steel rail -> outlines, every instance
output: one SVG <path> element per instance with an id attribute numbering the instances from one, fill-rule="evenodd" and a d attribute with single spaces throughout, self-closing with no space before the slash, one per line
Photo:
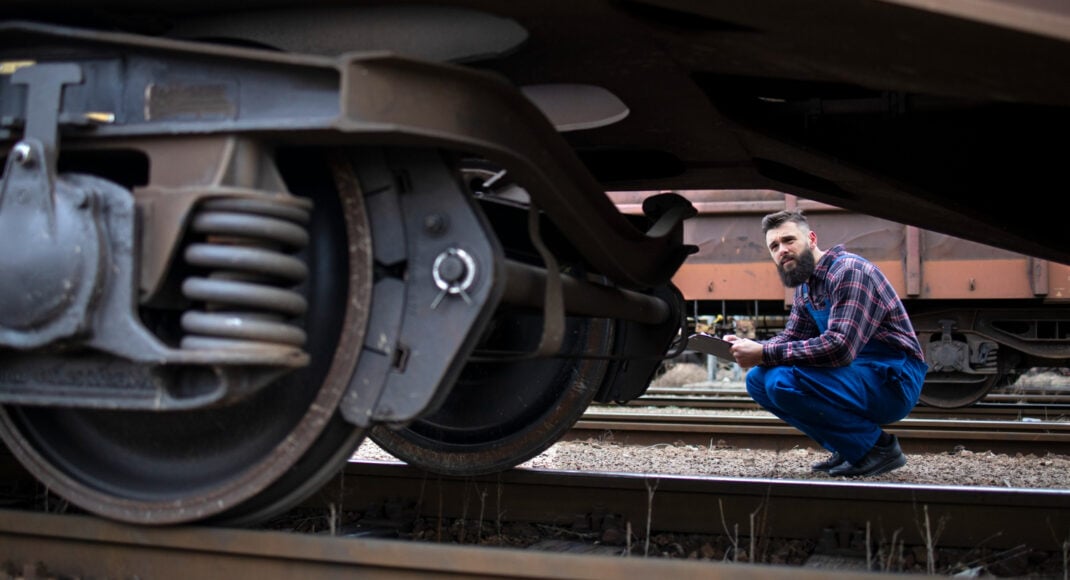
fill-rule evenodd
<path id="1" fill-rule="evenodd" d="M 910 416 L 914 418 L 973 419 L 982 419 L 1011 421 L 1024 419 L 1057 420 L 1070 417 L 1070 406 L 1063 397 L 1058 402 L 1042 403 L 982 402 L 970 406 L 956 409 L 945 409 L 920 405 L 912 410 Z M 708 395 L 694 394 L 652 394 L 648 393 L 627 403 L 629 409 L 646 407 L 659 408 L 668 407 L 709 411 L 739 410 L 760 411 L 761 407 L 751 398 L 734 393 L 722 393 Z"/>
<path id="2" fill-rule="evenodd" d="M 1000 550 L 1025 546 L 1031 550 L 1058 553 L 1070 528 L 1070 491 L 893 484 L 874 482 L 810 481 L 516 469 L 489 476 L 458 478 L 435 475 L 395 462 L 352 462 L 301 509 L 318 510 L 326 518 L 331 508 L 361 511 L 388 501 L 414 506 L 399 518 L 424 518 L 447 526 L 449 521 L 496 521 L 540 523 L 566 528 L 577 519 L 594 514 L 612 514 L 639 536 L 657 532 L 721 535 L 734 528 L 739 537 L 796 538 L 827 541 L 870 533 L 874 542 L 897 538 L 906 546 L 925 545 L 924 518 L 940 523 L 939 547 Z M 295 576 L 322 578 L 362 577 L 603 578 L 645 573 L 654 577 L 757 578 L 839 578 L 835 571 L 789 567 L 736 565 L 678 560 L 610 557 L 375 538 L 227 528 L 202 525 L 151 527 L 128 525 L 88 516 L 0 510 L 0 560 L 19 566 L 42 564 L 47 574 L 86 577 L 186 578 L 191 577 L 255 577 L 261 580 Z M 480 511 L 479 496 L 494 498 Z M 860 577 L 856 569 L 846 576 Z"/>
<path id="3" fill-rule="evenodd" d="M 987 419 L 1020 420 L 1026 417 L 1047 420 L 1057 420 L 1070 416 L 1070 398 L 1066 385 L 1048 387 L 1038 386 L 1009 388 L 990 393 L 978 402 L 966 407 L 946 409 L 920 404 L 912 410 L 911 415 L 916 418 L 937 417 L 960 419 Z M 733 384 L 693 384 L 678 386 L 650 386 L 642 396 L 627 402 L 630 407 L 672 407 L 703 409 L 751 409 L 756 410 L 761 409 L 746 392 L 743 386 L 737 382 Z"/>
<path id="4" fill-rule="evenodd" d="M 723 440 L 729 443 L 753 448 L 782 449 L 797 447 L 816 447 L 812 440 L 774 416 L 751 416 L 709 413 L 677 414 L 621 411 L 588 410 L 564 439 L 585 439 L 612 431 L 615 440 L 645 444 L 680 441 L 701 445 Z M 1064 454 L 1070 453 L 1070 422 L 1042 421 L 1029 422 L 1019 421 L 945 420 L 907 418 L 885 428 L 898 436 L 905 452 L 934 452 L 949 451 L 960 445 L 975 446 L 998 453 L 1034 453 L 1038 450 Z"/>
<path id="5" fill-rule="evenodd" d="M 899 528 L 903 542 L 924 543 L 918 525 L 921 512 L 927 509 L 932 522 L 946 520 L 939 543 L 943 546 L 1008 548 L 1024 544 L 1039 550 L 1060 550 L 1070 531 L 1070 490 L 903 484 L 874 481 L 805 480 L 551 470 L 520 468 L 497 474 L 467 478 L 439 476 L 396 462 L 351 462 L 339 477 L 305 505 L 317 505 L 326 512 L 328 503 L 359 510 L 388 498 L 410 498 L 415 512 L 429 518 L 479 519 L 481 492 L 489 496 L 482 513 L 484 519 L 551 523 L 569 527 L 578 517 L 598 513 L 619 515 L 618 521 L 629 522 L 636 534 L 643 535 L 649 519 L 652 531 L 721 535 L 735 524 L 748 536 L 752 514 L 764 508 L 765 534 L 778 537 L 818 539 L 829 528 L 865 529 L 866 522 L 888 534 Z"/>
<path id="6" fill-rule="evenodd" d="M 351 462 L 333 485 L 328 485 L 308 504 L 327 508 L 327 502 L 358 510 L 387 498 L 411 498 L 416 512 L 430 518 L 480 519 L 480 493 L 489 495 L 482 518 L 571 525 L 578 517 L 595 513 L 616 514 L 641 536 L 649 520 L 651 530 L 719 535 L 737 524 L 743 536 L 750 534 L 752 514 L 761 512 L 767 536 L 818 539 L 830 528 L 860 530 L 869 523 L 874 534 L 898 532 L 906 544 L 924 544 L 918 524 L 926 509 L 932 522 L 944 521 L 940 546 L 1009 548 L 1025 544 L 1033 549 L 1059 551 L 1070 532 L 1070 490 L 922 485 L 865 481 L 807 480 L 558 471 L 519 467 L 500 474 L 463 478 L 439 476 L 395 462 Z"/>
<path id="7" fill-rule="evenodd" d="M 625 577 L 766 580 L 857 578 L 859 573 L 777 566 L 760 566 L 655 558 L 625 558 L 600 555 L 542 552 L 516 549 L 434 544 L 397 540 L 336 537 L 256 530 L 191 526 L 152 528 L 124 525 L 88 516 L 0 510 L 0 560 L 18 567 L 24 577 L 78 577 L 170 579 L 207 578 L 255 578 L 259 580 L 289 580 L 295 577 L 325 579 L 473 578 L 524 579 L 566 579 L 587 580 Z"/>

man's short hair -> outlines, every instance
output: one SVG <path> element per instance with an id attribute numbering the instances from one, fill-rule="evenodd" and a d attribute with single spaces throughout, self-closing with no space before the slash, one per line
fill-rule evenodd
<path id="1" fill-rule="evenodd" d="M 762 222 L 762 230 L 763 234 L 788 222 L 793 222 L 797 224 L 804 230 L 808 230 L 809 228 L 807 219 L 801 209 L 794 209 L 792 210 L 784 210 L 769 214 L 763 217 Z"/>

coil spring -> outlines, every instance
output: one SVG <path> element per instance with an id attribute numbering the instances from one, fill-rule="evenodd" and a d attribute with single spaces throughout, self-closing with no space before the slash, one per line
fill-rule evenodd
<path id="1" fill-rule="evenodd" d="M 307 278 L 307 268 L 302 260 L 289 254 L 307 246 L 308 238 L 309 205 L 301 206 L 264 197 L 212 199 L 201 204 L 192 219 L 191 228 L 195 233 L 204 235 L 204 241 L 189 244 L 184 253 L 185 262 L 208 275 L 187 277 L 182 286 L 183 295 L 195 303 L 204 303 L 204 310 L 190 310 L 183 315 L 181 322 L 185 334 L 181 343 L 182 349 L 244 349 L 269 347 L 302 348 L 306 338 L 304 330 L 289 320 L 303 314 L 308 307 L 304 297 L 293 289 Z"/>

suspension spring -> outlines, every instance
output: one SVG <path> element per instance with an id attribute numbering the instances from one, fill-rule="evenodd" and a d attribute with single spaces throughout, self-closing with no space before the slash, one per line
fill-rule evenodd
<path id="1" fill-rule="evenodd" d="M 187 278 L 182 285 L 183 295 L 200 309 L 186 311 L 181 320 L 184 336 L 181 343 L 182 349 L 302 349 L 306 339 L 304 329 L 292 320 L 307 310 L 306 299 L 295 288 L 307 278 L 307 267 L 301 259 L 292 255 L 306 246 L 309 239 L 307 228 L 310 204 L 297 205 L 292 198 L 223 198 L 206 201 L 198 207 L 191 222 L 191 228 L 198 238 L 185 249 L 184 259 L 198 274 Z"/>

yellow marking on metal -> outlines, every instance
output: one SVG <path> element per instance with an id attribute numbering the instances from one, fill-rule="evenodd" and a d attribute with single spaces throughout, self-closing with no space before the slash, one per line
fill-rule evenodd
<path id="1" fill-rule="evenodd" d="M 115 122 L 115 114 L 108 112 L 88 112 L 83 115 L 85 119 L 92 122 L 106 124 Z"/>
<path id="2" fill-rule="evenodd" d="M 0 75 L 10 75 L 22 68 L 35 65 L 37 61 L 29 60 L 22 60 L 18 61 L 0 61 Z"/>

